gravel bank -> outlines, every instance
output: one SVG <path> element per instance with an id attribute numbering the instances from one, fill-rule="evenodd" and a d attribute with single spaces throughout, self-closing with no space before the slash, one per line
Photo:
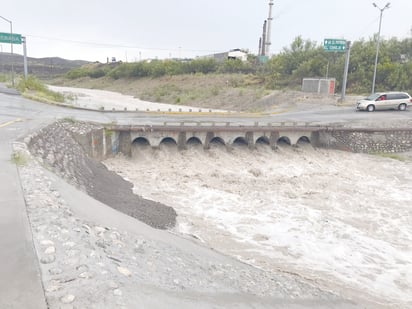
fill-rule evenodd
<path id="1" fill-rule="evenodd" d="M 136 195 L 132 191 L 132 184 L 109 170 L 101 163 L 88 157 L 80 145 L 73 137 L 74 132 L 78 135 L 85 135 L 88 131 L 97 128 L 89 124 L 67 122 L 63 121 L 57 122 L 43 129 L 28 139 L 29 148 L 32 153 L 41 160 L 41 162 L 50 167 L 62 177 L 67 180 L 72 184 L 80 188 L 94 198 L 153 227 L 163 229 L 169 228 L 174 226 L 176 221 L 176 213 L 173 208 L 148 200 Z"/>

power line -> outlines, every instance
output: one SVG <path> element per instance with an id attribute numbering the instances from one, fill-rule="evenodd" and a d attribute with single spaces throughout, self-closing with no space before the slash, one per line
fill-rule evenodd
<path id="1" fill-rule="evenodd" d="M 26 37 L 41 39 L 52 41 L 71 43 L 99 47 L 119 48 L 138 49 L 146 50 L 161 51 L 180 51 L 197 52 L 201 52 L 214 53 L 220 51 L 214 50 L 190 49 L 183 49 L 180 47 L 172 48 L 152 47 L 136 46 L 138 45 L 119 44 L 107 43 L 87 41 L 74 40 L 59 38 L 34 35 L 28 34 Z"/>

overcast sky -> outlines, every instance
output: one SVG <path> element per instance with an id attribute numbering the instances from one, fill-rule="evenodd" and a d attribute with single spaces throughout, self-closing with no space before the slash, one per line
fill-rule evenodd
<path id="1" fill-rule="evenodd" d="M 1 6 L 0 15 L 12 21 L 14 33 L 22 34 L 27 37 L 27 51 L 29 57 L 46 57 L 55 56 L 71 59 L 79 59 L 105 62 L 108 57 L 115 57 L 119 60 L 136 61 L 149 58 L 192 57 L 239 48 L 247 49 L 256 54 L 264 20 L 268 17 L 269 0 L 111 0 L 3 0 Z M 278 53 L 298 36 L 321 43 L 324 38 L 342 38 L 353 41 L 362 38 L 368 39 L 378 32 L 380 11 L 372 5 L 373 0 L 275 0 L 273 8 L 272 41 L 271 53 Z M 394 36 L 400 38 L 411 37 L 412 21 L 412 0 L 392 0 L 390 9 L 383 11 L 382 34 L 386 38 Z M 0 19 L 0 32 L 10 32 L 10 24 Z M 10 44 L 0 43 L 1 51 L 10 52 Z M 14 45 L 14 52 L 23 54 L 22 45 Z M 377 6 L 384 7 L 387 1 L 375 0 Z"/>

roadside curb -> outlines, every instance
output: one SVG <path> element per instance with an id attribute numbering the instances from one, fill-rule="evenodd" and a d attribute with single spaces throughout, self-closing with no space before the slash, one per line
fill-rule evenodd
<path id="1" fill-rule="evenodd" d="M 17 90 L 13 88 L 4 88 L 0 86 L 0 93 L 11 95 L 21 95 L 21 93 Z"/>
<path id="2" fill-rule="evenodd" d="M 196 116 L 203 116 L 226 117 L 260 117 L 267 116 L 269 113 L 262 113 L 240 112 L 233 111 L 221 112 L 217 112 L 210 109 L 207 111 L 201 111 L 205 109 L 200 108 L 195 110 L 193 109 L 186 111 L 180 110 L 174 111 L 170 109 L 168 110 L 159 110 L 161 109 L 153 110 L 147 109 L 145 110 L 136 108 L 135 110 L 127 109 L 128 108 L 119 109 L 111 108 L 113 109 L 97 108 L 93 108 L 78 106 L 72 104 L 56 102 L 37 97 L 32 95 L 23 94 L 19 94 L 28 99 L 36 101 L 42 103 L 74 109 L 80 110 L 97 112 L 104 113 L 126 113 L 124 114 L 142 113 L 150 115 L 168 115 L 187 116 L 191 115 Z M 285 111 L 281 111 L 279 112 L 274 112 L 269 114 L 279 114 Z"/>

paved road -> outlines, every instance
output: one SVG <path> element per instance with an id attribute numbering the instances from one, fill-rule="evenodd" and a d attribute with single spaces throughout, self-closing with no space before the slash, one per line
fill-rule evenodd
<path id="1" fill-rule="evenodd" d="M 211 114 L 213 115 L 194 113 L 170 114 L 138 112 L 102 112 L 97 110 L 101 107 L 101 102 L 96 102 L 96 111 L 84 110 L 70 108 L 66 108 L 35 102 L 23 98 L 17 95 L 9 95 L 1 94 L 2 89 L 0 84 L 0 114 L 3 119 L 13 119 L 18 118 L 31 119 L 55 119 L 69 117 L 79 120 L 108 123 L 115 122 L 119 124 L 156 124 L 174 121 L 178 122 L 183 121 L 214 122 L 230 122 L 236 124 L 247 124 L 275 122 L 309 122 L 325 124 L 336 123 L 357 124 L 361 123 L 400 122 L 408 120 L 412 120 L 412 108 L 405 112 L 393 111 L 377 111 L 372 113 L 364 112 L 355 112 L 354 107 L 342 107 L 332 106 L 300 111 L 295 111 L 291 110 L 287 112 L 278 114 L 260 114 L 244 116 L 237 114 Z"/>
<path id="2" fill-rule="evenodd" d="M 33 245 L 31 232 L 26 211 L 26 207 L 16 166 L 11 160 L 12 148 L 12 141 L 16 139 L 19 135 L 28 131 L 27 124 L 21 121 L 13 115 L 7 115 L 1 114 L 0 119 L 0 177 L 1 181 L 0 192 L 0 298 L 1 308 L 46 308 L 43 292 L 38 264 L 33 262 L 37 260 Z"/>
<path id="3" fill-rule="evenodd" d="M 282 114 L 241 117 L 237 115 L 201 115 L 197 114 L 173 115 L 146 113 L 116 113 L 78 110 L 39 103 L 28 100 L 12 93 L 0 93 L 0 176 L 1 182 L 0 193 L 0 297 L 2 308 L 46 308 L 39 270 L 35 256 L 30 228 L 26 212 L 24 199 L 16 166 L 10 160 L 12 153 L 12 142 L 37 128 L 60 118 L 70 117 L 78 120 L 109 123 L 114 122 L 121 124 L 158 124 L 167 121 L 200 121 L 209 122 L 213 121 L 230 122 L 236 124 L 252 124 L 256 122 L 264 123 L 286 121 L 300 121 L 322 123 L 359 123 L 372 121 L 376 123 L 383 122 L 402 122 L 412 121 L 412 111 L 400 112 L 393 111 L 369 113 L 355 112 L 351 107 L 342 108 L 332 107 L 328 109 L 292 112 Z"/>

